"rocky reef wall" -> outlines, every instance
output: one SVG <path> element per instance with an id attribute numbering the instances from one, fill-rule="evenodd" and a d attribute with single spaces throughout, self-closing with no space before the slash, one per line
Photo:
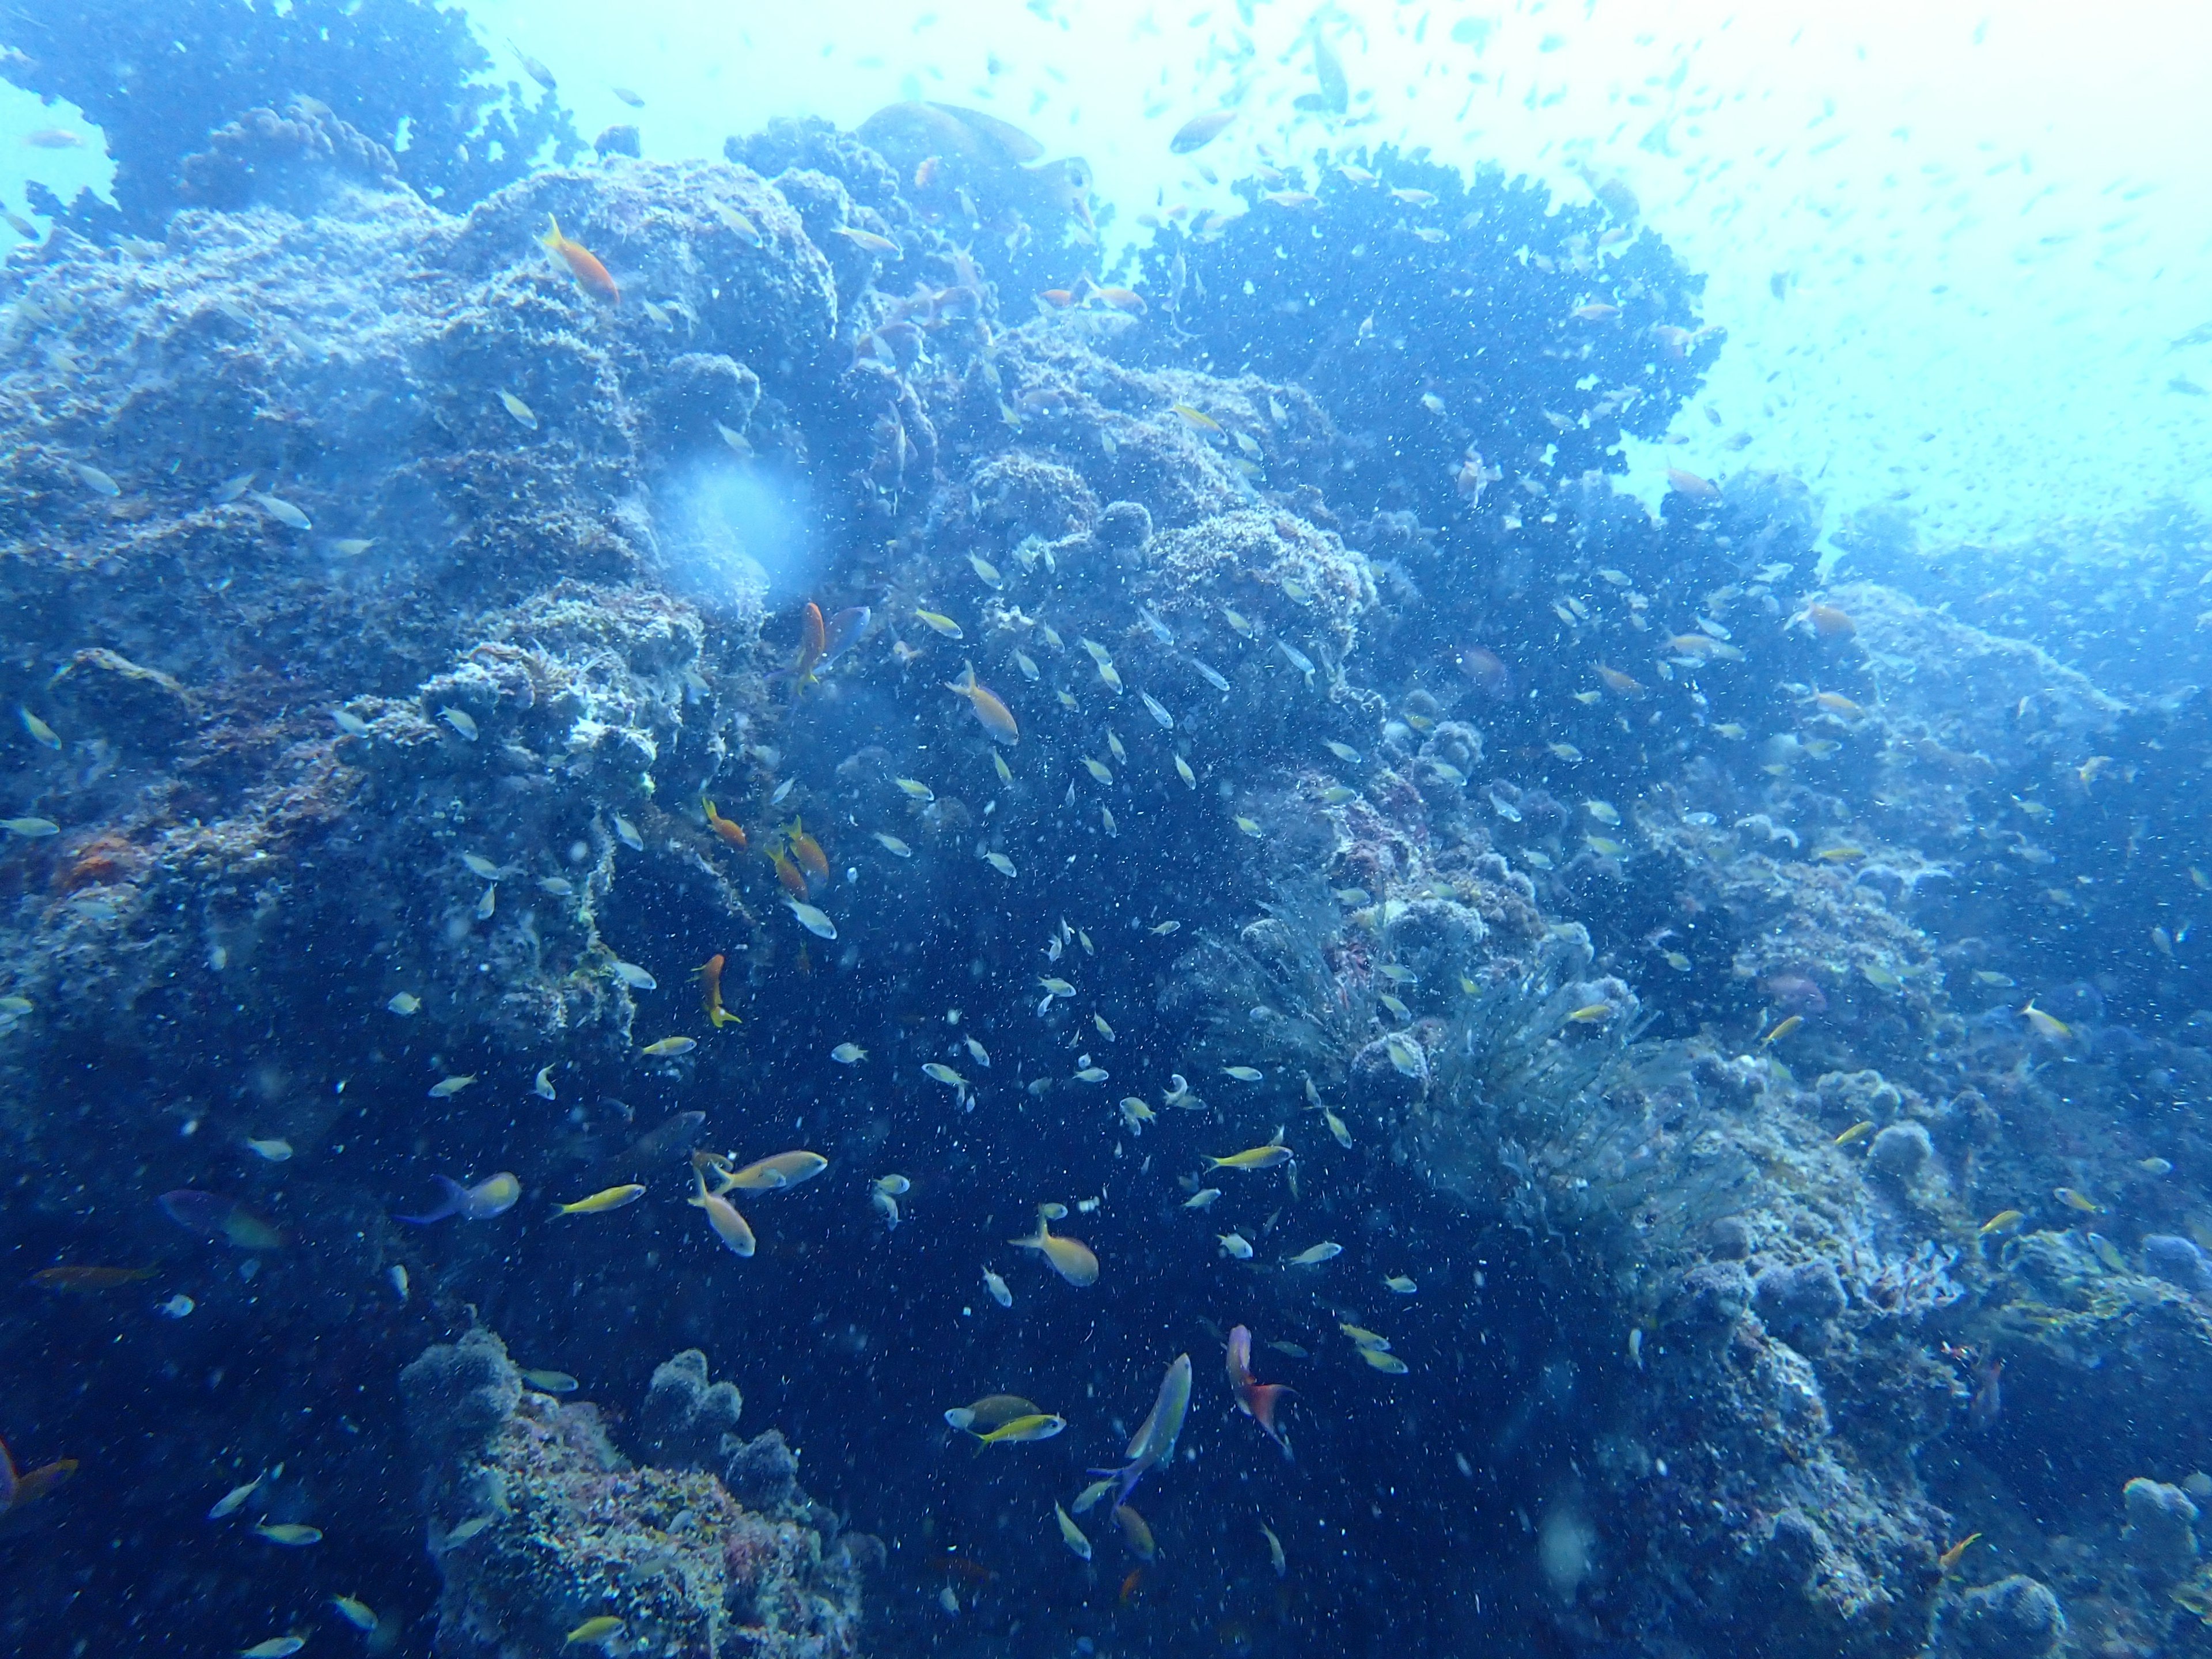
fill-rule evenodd
<path id="1" fill-rule="evenodd" d="M 809 122 L 731 142 L 727 161 L 542 170 L 460 204 L 429 200 L 344 112 L 302 102 L 250 113 L 177 167 L 203 193 L 149 241 L 62 233 L 9 265 L 0 370 L 0 605 L 19 621 L 0 678 L 24 735 L 0 757 L 12 831 L 0 854 L 1 1112 L 19 1182 L 0 1239 L 21 1267 L 151 1261 L 185 1313 L 46 1292 L 5 1316 L 13 1340 L 59 1362 L 10 1393 L 10 1414 L 133 1495 L 125 1553 L 200 1547 L 204 1487 L 273 1467 L 264 1519 L 361 1516 L 349 1548 L 423 1652 L 550 1653 L 594 1617 L 674 1651 L 857 1652 L 864 1531 L 890 1537 L 866 1645 L 919 1652 L 951 1627 L 1000 1652 L 1125 1620 L 1282 1652 L 1481 1640 L 1595 1653 L 2047 1653 L 2073 1632 L 2180 1644 L 2212 1605 L 2190 1523 L 2208 1389 L 2202 1020 L 2146 1017 L 2192 1004 L 2184 918 L 2160 908 L 2194 856 L 2144 821 L 2192 787 L 2194 703 L 2141 704 L 2044 652 L 1871 584 L 1819 589 L 1814 504 L 1793 480 L 1681 477 L 1656 519 L 1607 484 L 1622 433 L 1662 434 L 1719 343 L 1673 257 L 1620 205 L 1553 215 L 1540 191 L 1386 153 L 1247 190 L 1244 217 L 1161 234 L 1135 293 L 1016 287 L 1079 242 L 993 243 L 854 137 Z M 1240 1317 L 1282 1333 L 1299 1390 L 1298 1462 L 1261 1485 L 1222 1409 L 1159 1523 L 1190 1577 L 1068 1583 L 1043 1492 L 948 1474 L 940 1407 L 1000 1386 L 1080 1401 L 1152 1386 L 1155 1346 L 1200 1346 Z M 1024 1279 L 1020 1339 L 973 1338 L 976 1277 L 1050 1193 L 1074 1195 L 1115 1293 L 1077 1313 Z M 761 1200 L 758 1254 L 737 1265 L 683 1204 L 695 1144 L 818 1138 L 842 1182 Z M 6 1628 L 55 1616 L 40 1582 L 122 1586 L 105 1526 L 61 1493 Z M 1297 1533 L 1294 1601 L 1246 1520 L 1255 1486 L 1273 1513 L 1390 1498 L 1390 1540 L 1328 1552 Z M 419 1231 L 394 1218 L 435 1175 L 509 1169 L 539 1212 Z M 223 1560 L 196 1605 L 243 1632 L 331 1588 Z M 628 1425 L 526 1382 L 489 1327 L 644 1405 Z M 1190 1210 L 1217 1157 L 1283 1138 L 1300 1182 Z M 746 1377 L 822 1471 L 807 1498 L 781 1437 L 738 1437 L 737 1391 L 684 1347 Z M 633 1178 L 652 1195 L 592 1232 L 538 1200 Z M 1280 1264 L 1309 1233 L 1357 1255 L 1362 1289 Z M 159 1204 L 182 1189 L 232 1206 L 194 1239 Z M 1407 256 L 1369 307 L 1348 298 L 1375 249 Z M 710 961 L 736 1029 L 707 1018 L 685 974 Z M 1342 1328 L 1389 1319 L 1395 1349 L 1346 1348 Z M 1240 1266 L 1215 1223 L 1255 1232 L 1267 1259 Z M 600 275 L 540 243 L 556 221 Z M 155 1448 L 118 1468 L 117 1421 Z"/>

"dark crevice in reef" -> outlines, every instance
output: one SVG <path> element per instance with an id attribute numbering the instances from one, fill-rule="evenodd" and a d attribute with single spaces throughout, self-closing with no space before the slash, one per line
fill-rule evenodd
<path id="1" fill-rule="evenodd" d="M 9 264 L 0 363 L 0 697 L 44 723 L 0 757 L 8 810 L 54 826 L 0 848 L 9 1263 L 148 1263 L 190 1316 L 146 1318 L 143 1286 L 10 1302 L 7 1432 L 22 1466 L 80 1456 L 77 1486 L 21 1505 L 0 1630 L 24 1653 L 63 1627 L 119 1652 L 190 1621 L 251 1642 L 331 1588 L 308 1556 L 264 1549 L 248 1571 L 201 1517 L 222 1487 L 283 1462 L 240 1520 L 314 1521 L 413 1651 L 548 1653 L 596 1608 L 719 1650 L 1060 1651 L 1064 1635 L 1285 1653 L 1496 1645 L 1566 1654 L 2041 1655 L 2064 1641 L 2185 1644 L 2212 1599 L 2191 1526 L 2208 1388 L 2204 1018 L 2179 910 L 2193 855 L 2151 830 L 2202 778 L 2201 700 L 2107 681 L 2051 605 L 2027 628 L 1944 612 L 1863 524 L 1842 585 L 1815 592 L 1816 504 L 1789 478 L 1681 479 L 1656 518 L 1611 488 L 1620 437 L 1662 434 L 1719 347 L 1692 277 L 1632 215 L 1389 152 L 1246 189 L 1247 215 L 1160 234 L 1135 296 L 1082 287 L 1077 204 L 988 125 L 901 106 L 862 138 L 805 122 L 731 141 L 725 161 L 526 169 L 566 118 L 489 92 L 450 14 L 368 5 L 302 58 L 284 21 L 203 7 L 237 72 L 189 86 L 202 125 L 151 132 L 127 76 L 105 105 L 36 7 L 13 17 L 21 83 L 79 100 L 116 140 L 129 239 L 62 233 Z M 1191 1449 L 1141 1500 L 1168 1549 L 1126 1594 L 1069 1572 L 1044 1495 L 1187 1348 L 1202 1361 Z M 681 1202 L 695 1143 L 762 1149 L 803 1137 L 834 1173 L 750 1205 L 760 1249 L 737 1262 Z M 1078 1228 L 1107 1263 L 1093 1291 L 1022 1273 L 1018 1346 L 976 1282 L 1047 1196 L 1103 1194 Z M 999 1387 L 1066 1406 L 1075 1424 L 1021 1493 L 947 1436 L 940 1410 Z M 1239 1319 L 1263 1333 L 1262 1372 L 1297 1386 L 1290 1464 L 1223 1407 L 1212 1344 Z M 530 1197 L 498 1221 L 402 1226 L 434 1176 L 509 1169 Z M 1176 1175 L 1284 1126 L 1300 1179 L 1224 1173 L 1216 1210 L 1187 1211 Z M 805 686 L 788 683 L 805 599 L 873 617 Z M 823 848 L 834 941 L 793 920 L 797 819 Z M 944 687 L 968 659 L 1021 722 L 1007 750 Z M 595 297 L 538 243 L 550 214 L 604 262 L 623 298 Z M 975 218 L 916 183 L 915 133 L 955 150 Z M 650 1199 L 586 1225 L 542 1204 L 635 1176 Z M 374 26 L 427 67 L 343 88 Z M 736 1032 L 708 1025 L 684 971 L 717 954 Z M 236 1203 L 194 1238 L 155 1203 L 181 1188 Z M 1402 1376 L 1359 1360 L 1338 1324 L 1387 1324 Z M 1271 1263 L 1319 1238 L 1346 1245 L 1331 1279 Z M 1296 1569 L 1278 1585 L 1255 1523 L 1273 1516 Z M 1257 1234 L 1266 1273 L 1218 1255 L 1232 1225 Z M 522 1379 L 582 1370 L 596 1409 Z M 894 1231 L 866 1182 L 910 1176 Z M 648 1064 L 641 1045 L 696 1028 L 696 1051 Z M 974 1111 L 921 1073 L 963 1067 Z M 811 573 L 773 590 L 745 556 Z"/>

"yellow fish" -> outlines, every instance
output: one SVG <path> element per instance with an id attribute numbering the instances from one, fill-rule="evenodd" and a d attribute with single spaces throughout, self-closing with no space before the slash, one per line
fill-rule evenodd
<path id="1" fill-rule="evenodd" d="M 2053 1189 L 2053 1197 L 2069 1208 L 2087 1214 L 2101 1214 L 2102 1207 L 2093 1200 L 2075 1189 L 2067 1187 L 2060 1187 Z"/>
<path id="2" fill-rule="evenodd" d="M 624 1631 L 625 1624 L 622 1619 L 610 1615 L 599 1615 L 586 1620 L 568 1632 L 564 1641 L 564 1645 L 601 1642 Z"/>
<path id="3" fill-rule="evenodd" d="M 629 1183 L 607 1188 L 574 1202 L 557 1205 L 556 1211 L 556 1215 L 596 1214 L 625 1206 L 642 1196 L 646 1189 L 641 1184 Z"/>
<path id="4" fill-rule="evenodd" d="M 1598 1002 L 1578 1007 L 1568 1014 L 1567 1018 L 1570 1023 L 1593 1023 L 1611 1018 L 1614 1012 L 1613 1006 L 1606 1002 Z"/>
<path id="5" fill-rule="evenodd" d="M 934 632 L 950 639 L 959 640 L 964 638 L 964 633 L 960 625 L 949 616 L 918 608 L 913 614 Z"/>
<path id="6" fill-rule="evenodd" d="M 1872 1120 L 1864 1120 L 1852 1125 L 1835 1138 L 1832 1144 L 1839 1147 L 1852 1144 L 1871 1134 L 1877 1126 Z"/>
<path id="7" fill-rule="evenodd" d="M 1966 1553 L 1983 1534 L 1977 1531 L 1942 1552 L 1939 1557 L 1939 1567 L 1946 1574 L 1958 1569 Z"/>
<path id="8" fill-rule="evenodd" d="M 979 720 L 993 737 L 1011 744 L 1019 743 L 1019 731 L 1014 717 L 1002 700 L 976 680 L 972 663 L 964 665 L 963 676 L 958 681 L 944 683 L 944 688 L 967 699 Z"/>
<path id="9" fill-rule="evenodd" d="M 2063 1022 L 2038 1008 L 2032 1000 L 2021 1011 L 2035 1034 L 2051 1041 L 2063 1042 L 2070 1039 L 2074 1034 L 2070 1027 Z"/>
<path id="10" fill-rule="evenodd" d="M 1292 1160 L 1294 1155 L 1289 1147 L 1276 1142 L 1271 1142 L 1224 1157 L 1208 1158 L 1211 1167 L 1255 1170 L 1271 1169 Z"/>
<path id="11" fill-rule="evenodd" d="M 1014 1419 L 989 1431 L 975 1436 L 980 1446 L 1009 1443 L 1030 1443 L 1053 1437 L 1066 1427 L 1066 1419 L 1057 1414 L 1034 1413 Z"/>
<path id="12" fill-rule="evenodd" d="M 1761 1039 L 1761 1046 L 1768 1046 L 1789 1036 L 1802 1024 L 1802 1016 L 1792 1014 L 1778 1024 Z"/>
<path id="13" fill-rule="evenodd" d="M 697 1040 L 685 1036 L 668 1036 L 647 1045 L 640 1051 L 645 1055 L 653 1057 L 669 1057 L 688 1053 L 697 1046 Z"/>
<path id="14" fill-rule="evenodd" d="M 1096 1283 L 1101 1267 L 1095 1254 L 1079 1240 L 1050 1234 L 1048 1225 L 1048 1206 L 1040 1206 L 1037 1231 L 1034 1235 L 1008 1241 L 1017 1246 L 1038 1250 L 1052 1267 L 1068 1283 L 1081 1287 Z M 1059 1432 L 1057 1426 L 1049 1432 Z"/>
<path id="15" fill-rule="evenodd" d="M 2008 1208 L 1996 1213 L 1978 1229 L 1978 1236 L 1984 1237 L 2010 1231 L 2025 1219 L 2024 1212 L 2015 1208 Z"/>

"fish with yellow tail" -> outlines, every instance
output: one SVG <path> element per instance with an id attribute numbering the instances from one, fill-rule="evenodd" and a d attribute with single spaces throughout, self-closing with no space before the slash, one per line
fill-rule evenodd
<path id="1" fill-rule="evenodd" d="M 1055 1212 L 1066 1213 L 1059 1206 L 1040 1205 L 1036 1234 L 1008 1241 L 1016 1246 L 1037 1250 L 1054 1270 L 1070 1284 L 1080 1287 L 1094 1285 L 1099 1275 L 1099 1262 L 1095 1254 L 1079 1239 L 1050 1234 L 1049 1223 Z"/>
<path id="2" fill-rule="evenodd" d="M 554 1213 L 558 1216 L 599 1214 L 626 1206 L 643 1195 L 646 1189 L 641 1184 L 628 1183 L 603 1189 L 577 1201 L 557 1204 Z"/>
<path id="3" fill-rule="evenodd" d="M 718 1030 L 726 1025 L 742 1023 L 739 1018 L 727 1011 L 722 1003 L 721 980 L 726 961 L 724 955 L 717 953 L 692 972 L 701 981 L 702 1007 L 714 1027 Z"/>
<path id="4" fill-rule="evenodd" d="M 549 232 L 540 239 L 541 244 L 562 262 L 581 289 L 611 304 L 620 304 L 620 289 L 603 263 L 585 246 L 568 237 L 562 230 L 556 217 L 549 213 Z"/>
<path id="5" fill-rule="evenodd" d="M 2075 1033 L 2069 1025 L 2036 1006 L 2032 999 L 2021 1012 L 2035 1035 L 2051 1042 L 2063 1042 L 2071 1039 Z"/>
<path id="6" fill-rule="evenodd" d="M 1014 716 L 1003 701 L 977 681 L 972 662 L 965 664 L 960 679 L 944 683 L 944 688 L 967 700 L 979 721 L 994 739 L 1012 745 L 1019 742 L 1019 730 Z"/>
<path id="7" fill-rule="evenodd" d="M 1143 1475 L 1156 1466 L 1170 1463 L 1188 1407 L 1192 1385 L 1192 1366 L 1189 1355 L 1184 1352 L 1170 1364 L 1162 1380 L 1153 1407 L 1128 1443 L 1124 1455 L 1131 1461 L 1118 1468 L 1093 1468 L 1089 1474 L 1110 1478 L 1117 1483 L 1115 1508 L 1123 1507 Z"/>

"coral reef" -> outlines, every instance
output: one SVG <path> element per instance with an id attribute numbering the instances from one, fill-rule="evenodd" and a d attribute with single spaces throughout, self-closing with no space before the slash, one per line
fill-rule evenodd
<path id="1" fill-rule="evenodd" d="M 788 1486 L 778 1509 L 765 1512 L 741 1503 L 719 1479 L 692 1466 L 634 1466 L 614 1448 L 594 1407 L 526 1389 L 496 1334 L 478 1328 L 451 1345 L 434 1345 L 399 1375 L 412 1431 L 427 1459 L 422 1496 L 432 1550 L 445 1580 L 434 1651 L 442 1656 L 504 1656 L 558 1651 L 569 1632 L 597 1617 L 618 1619 L 625 1641 L 653 1650 L 830 1659 L 858 1651 L 860 1568 L 881 1559 L 875 1540 L 844 1534 Z M 737 1394 L 708 1389 L 704 1358 L 694 1351 L 659 1368 L 641 1419 L 650 1425 L 645 1448 L 656 1455 L 693 1432 L 703 1395 L 722 1428 L 735 1425 Z M 817 1515 L 821 1530 L 782 1514 L 794 1504 Z M 690 1415 L 679 1425 L 666 1397 L 680 1394 Z"/>
<path id="2" fill-rule="evenodd" d="M 283 127 L 314 125 L 270 114 L 304 97 L 334 114 L 361 166 L 376 155 L 423 198 L 458 213 L 547 161 L 565 164 L 581 148 L 569 116 L 549 87 L 532 100 L 515 82 L 501 86 L 483 78 L 493 63 L 461 10 L 417 0 L 304 0 L 277 9 L 240 0 L 200 0 L 181 39 L 172 11 L 104 0 L 25 0 L 0 21 L 0 74 L 43 100 L 66 99 L 103 131 L 116 167 L 112 210 L 88 192 L 68 208 L 33 186 L 33 206 L 83 233 L 121 228 L 142 236 L 157 234 L 175 209 L 191 200 L 234 206 L 214 179 L 261 151 L 297 142 Z"/>
<path id="3" fill-rule="evenodd" d="M 705 1354 L 741 1325 L 755 1406 L 808 1447 L 808 1481 L 901 1547 L 870 1591 L 887 1652 L 935 1644 L 950 1618 L 979 1651 L 1107 1627 L 1066 1579 L 1054 1464 L 979 1456 L 939 1480 L 945 1407 L 1002 1389 L 1067 1411 L 1068 1469 L 1108 1456 L 1164 1343 L 1249 1319 L 1295 1378 L 1298 1460 L 1206 1430 L 1142 1500 L 1181 1547 L 1108 1614 L 1332 1650 L 1481 1644 L 1578 1653 L 2033 1654 L 2193 1634 L 2211 1608 L 2189 1448 L 2212 1430 L 2212 1095 L 2180 821 L 2200 779 L 2201 699 L 2146 700 L 1883 568 L 1894 583 L 1814 587 L 1818 512 L 1794 480 L 1682 478 L 1656 517 L 1614 492 L 1622 435 L 1661 434 L 1718 349 L 1697 284 L 1614 191 L 1601 208 L 1388 150 L 1301 180 L 1243 182 L 1249 212 L 1159 234 L 1141 295 L 1100 301 L 1071 164 L 945 106 L 903 105 L 856 136 L 817 120 L 731 139 L 723 161 L 525 171 L 566 125 L 471 78 L 483 69 L 449 15 L 411 7 L 209 9 L 238 61 L 191 92 L 204 131 L 155 134 L 125 76 L 115 137 L 146 240 L 62 232 L 7 271 L 0 346 L 0 599 L 31 621 L 1 666 L 0 1026 L 10 1152 L 22 1173 L 0 1240 L 29 1265 L 95 1242 L 191 1285 L 141 1345 L 94 1331 L 88 1303 L 5 1316 L 107 1382 L 27 1374 L 40 1444 L 188 1395 L 191 1455 L 149 1470 L 145 1510 L 198 1516 L 212 1443 L 242 1480 L 282 1463 L 265 1514 L 364 1514 L 357 1559 L 395 1605 L 436 1598 L 437 1652 L 556 1652 L 596 1616 L 639 1651 L 855 1651 L 860 1569 L 878 1552 L 802 1489 L 777 1429 L 743 1435 Z M 819 1144 L 834 1175 L 744 1192 L 759 1248 L 739 1264 L 682 1202 L 693 1147 Z M 1244 1572 L 1254 1504 L 1318 1511 L 1322 1470 L 1407 1507 L 1326 1552 Z M 415 84 L 266 84 L 295 30 L 397 29 Z M 987 1272 L 1064 1203 L 1103 1265 L 1095 1287 Z M 394 1218 L 432 1176 L 512 1170 L 514 1212 L 414 1228 Z M 477 1315 L 635 1416 L 568 1401 L 520 1372 Z M 437 1585 L 411 1521 L 386 1519 L 403 1401 Z M 112 1589 L 119 1549 L 62 1533 L 47 1574 Z M 89 97 L 49 18 L 25 85 Z M 586 1223 L 541 1200 L 640 1188 Z"/>

